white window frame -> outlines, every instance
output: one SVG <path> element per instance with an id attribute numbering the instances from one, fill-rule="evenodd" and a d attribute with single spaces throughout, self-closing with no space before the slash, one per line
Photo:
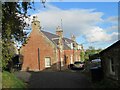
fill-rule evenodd
<path id="1" fill-rule="evenodd" d="M 63 58 L 61 56 L 61 66 L 64 66 L 63 62 Z"/>
<path id="2" fill-rule="evenodd" d="M 70 64 L 73 64 L 73 55 L 71 55 L 70 58 Z"/>
<path id="3" fill-rule="evenodd" d="M 115 65 L 114 60 L 113 58 L 110 58 L 110 73 L 111 75 L 115 75 L 115 66 L 114 63 Z M 112 68 L 114 68 L 114 72 L 113 69 Z M 113 59 L 113 64 L 112 62 Z"/>
<path id="4" fill-rule="evenodd" d="M 51 58 L 49 57 L 45 57 L 45 67 L 51 67 Z M 47 61 L 48 63 L 48 61 L 46 60 L 50 60 L 48 65 Z"/>

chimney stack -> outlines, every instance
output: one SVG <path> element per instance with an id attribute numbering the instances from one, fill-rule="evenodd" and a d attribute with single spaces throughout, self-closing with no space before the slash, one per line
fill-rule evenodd
<path id="1" fill-rule="evenodd" d="M 59 37 L 63 37 L 63 31 L 60 27 L 59 25 L 56 29 L 56 35 L 61 36 Z"/>
<path id="2" fill-rule="evenodd" d="M 40 31 L 41 27 L 40 26 L 40 20 L 39 22 L 37 16 L 33 16 L 32 26 L 31 24 L 32 28 L 32 30 L 35 31 Z"/>
<path id="3" fill-rule="evenodd" d="M 72 35 L 71 38 L 71 40 L 75 41 L 75 39 L 76 39 L 74 35 Z"/>

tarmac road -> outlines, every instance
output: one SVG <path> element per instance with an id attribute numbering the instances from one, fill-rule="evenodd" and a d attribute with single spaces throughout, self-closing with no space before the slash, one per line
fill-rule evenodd
<path id="1" fill-rule="evenodd" d="M 89 79 L 87 79 L 84 75 L 79 72 L 16 72 L 15 75 L 22 80 L 24 80 L 27 84 L 28 82 L 28 88 L 89 88 L 91 87 L 91 83 Z"/>

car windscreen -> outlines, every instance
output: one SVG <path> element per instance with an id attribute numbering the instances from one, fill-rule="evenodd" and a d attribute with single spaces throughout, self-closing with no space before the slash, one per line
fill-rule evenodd
<path id="1" fill-rule="evenodd" d="M 82 64 L 82 62 L 76 62 L 73 64 Z"/>

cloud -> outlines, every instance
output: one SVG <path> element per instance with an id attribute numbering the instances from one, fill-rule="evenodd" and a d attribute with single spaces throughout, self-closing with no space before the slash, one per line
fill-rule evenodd
<path id="1" fill-rule="evenodd" d="M 106 22 L 115 23 L 115 24 L 118 23 L 118 17 L 116 16 L 112 16 L 108 18 L 107 17 Z"/>
<path id="2" fill-rule="evenodd" d="M 109 27 L 105 30 L 108 32 L 111 32 L 116 31 L 117 33 L 118 29 L 118 26 L 116 25 L 114 25 Z"/>
<path id="3" fill-rule="evenodd" d="M 41 26 L 45 29 L 43 30 L 50 32 L 55 33 L 56 29 L 56 27 L 61 25 L 61 18 L 62 20 L 62 24 L 63 28 L 64 36 L 69 37 L 70 37 L 71 34 L 73 34 L 78 38 L 83 35 L 84 35 L 86 40 L 89 42 L 97 42 L 108 41 L 115 40 L 117 36 L 117 33 L 114 33 L 108 34 L 105 29 L 101 28 L 98 26 L 96 25 L 104 21 L 102 18 L 102 16 L 105 14 L 102 12 L 96 12 L 96 10 L 94 9 L 77 9 L 71 9 L 63 10 L 57 7 L 53 6 L 49 4 L 46 4 L 46 9 L 41 11 L 40 12 L 35 14 L 30 17 L 30 20 L 26 20 L 26 22 L 31 23 L 32 19 L 33 16 L 37 16 L 39 21 L 40 21 Z M 105 21 L 116 22 L 116 17 L 111 17 Z M 116 29 L 116 26 L 111 26 L 113 27 L 109 27 L 109 30 L 113 30 Z"/>
<path id="4" fill-rule="evenodd" d="M 109 41 L 113 42 L 117 40 L 118 40 L 118 32 L 112 32 L 114 33 L 110 34 L 111 40 Z"/>
<path id="5" fill-rule="evenodd" d="M 109 41 L 111 39 L 110 35 L 109 35 L 105 32 L 106 31 L 99 27 L 94 27 L 90 30 L 89 31 L 86 35 L 86 38 L 88 42 L 92 42 L 105 41 Z"/>
<path id="6" fill-rule="evenodd" d="M 59 24 L 60 27 L 61 23 L 61 18 L 62 20 L 62 24 L 64 33 L 64 37 L 65 36 L 69 37 L 71 33 L 72 34 L 75 34 L 73 35 L 79 36 L 83 34 L 87 31 L 90 30 L 88 29 L 94 26 L 98 23 L 103 21 L 101 17 L 103 16 L 103 13 L 101 12 L 95 12 L 95 10 L 93 9 L 75 9 L 63 10 L 54 6 L 53 6 L 49 4 L 45 6 L 47 6 L 47 7 L 45 11 L 40 11 L 40 13 L 33 14 L 38 16 L 38 20 L 40 20 L 42 28 L 43 26 L 45 30 L 51 32 L 55 32 L 56 28 Z"/>
<path id="7" fill-rule="evenodd" d="M 112 32 L 111 34 L 107 34 L 107 32 L 101 28 L 99 27 L 93 27 L 93 29 L 89 30 L 91 31 L 87 33 L 86 36 L 86 40 L 89 42 L 112 42 L 118 40 L 118 32 Z"/>

